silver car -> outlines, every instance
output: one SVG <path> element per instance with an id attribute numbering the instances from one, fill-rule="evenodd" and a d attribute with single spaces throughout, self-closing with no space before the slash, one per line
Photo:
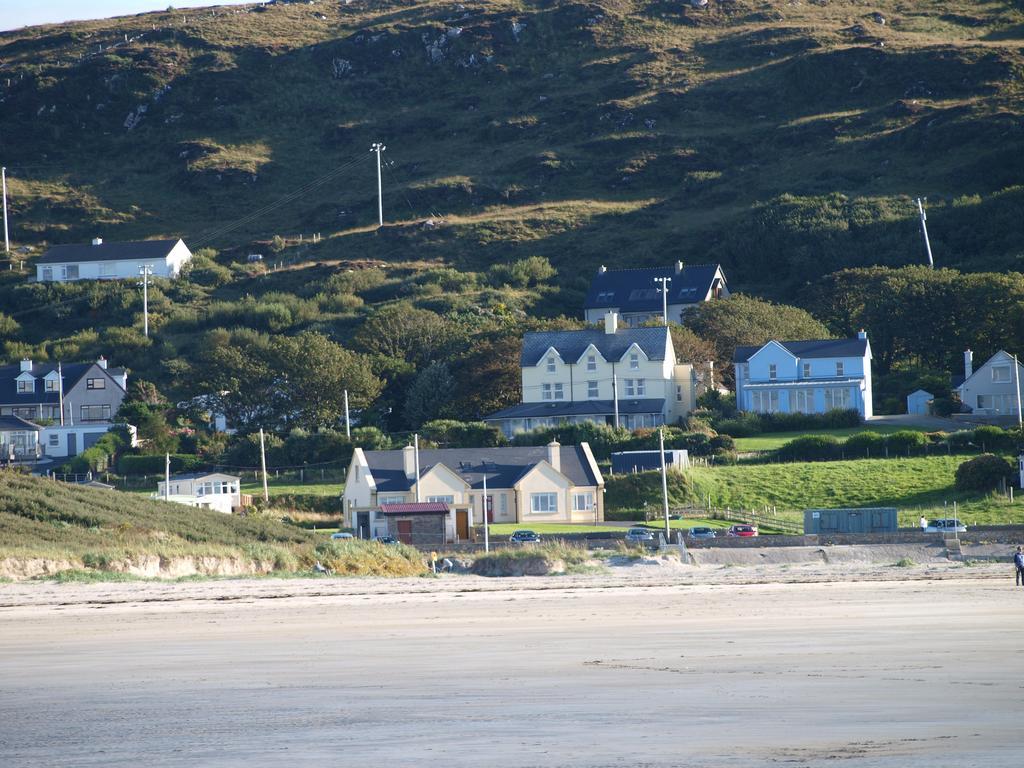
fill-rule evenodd
<path id="1" fill-rule="evenodd" d="M 628 530 L 625 536 L 625 540 L 630 543 L 646 543 L 653 542 L 655 538 L 654 534 L 650 529 L 642 527 L 633 527 Z"/>
<path id="2" fill-rule="evenodd" d="M 957 519 L 938 519 L 930 521 L 928 526 L 923 531 L 927 533 L 946 532 L 955 532 L 962 533 L 967 531 L 967 527 L 962 522 Z"/>

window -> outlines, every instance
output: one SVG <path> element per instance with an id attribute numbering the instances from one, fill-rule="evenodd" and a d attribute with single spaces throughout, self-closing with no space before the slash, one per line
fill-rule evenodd
<path id="1" fill-rule="evenodd" d="M 626 397 L 635 397 L 635 380 L 631 379 L 625 379 L 626 393 Z"/>
<path id="2" fill-rule="evenodd" d="M 587 359 L 586 368 L 587 372 L 592 372 L 597 370 L 596 355 L 588 355 Z"/>
<path id="3" fill-rule="evenodd" d="M 109 277 L 115 275 L 115 264 L 104 262 L 99 265 L 99 277 Z"/>
<path id="4" fill-rule="evenodd" d="M 542 385 L 542 400 L 552 400 L 552 384 L 546 383 Z"/>
<path id="5" fill-rule="evenodd" d="M 48 439 L 49 447 L 54 447 L 54 448 L 59 446 L 59 434 L 50 434 Z"/>
<path id="6" fill-rule="evenodd" d="M 546 363 L 546 368 L 548 373 L 556 373 L 556 364 L 554 355 L 548 355 Z"/>
<path id="7" fill-rule="evenodd" d="M 639 370 L 640 367 L 639 362 L 639 353 L 630 353 L 629 366 L 631 370 Z"/>
<path id="8" fill-rule="evenodd" d="M 77 280 L 79 277 L 79 269 L 78 265 L 67 265 L 62 267 L 62 278 L 65 280 Z"/>
<path id="9" fill-rule="evenodd" d="M 769 364 L 769 380 L 777 380 L 777 364 Z"/>
<path id="10" fill-rule="evenodd" d="M 1000 414 L 1011 413 L 1016 413 L 1016 396 L 1011 394 L 1001 394 L 997 395 L 977 395 L 977 409 L 983 411 Z"/>
<path id="11" fill-rule="evenodd" d="M 37 416 L 37 409 L 33 407 L 22 408 L 16 407 L 11 411 L 14 416 L 31 420 L 33 418 Z"/>
<path id="12" fill-rule="evenodd" d="M 643 379 L 637 379 L 636 384 L 637 397 L 642 397 L 646 395 L 645 380 Z"/>
<path id="13" fill-rule="evenodd" d="M 682 385 L 676 385 L 676 402 L 683 402 L 683 389 Z"/>
<path id="14" fill-rule="evenodd" d="M 777 390 L 763 391 L 758 390 L 751 393 L 752 407 L 752 411 L 763 413 L 774 413 L 779 411 L 779 393 Z"/>
<path id="15" fill-rule="evenodd" d="M 991 370 L 992 374 L 992 383 L 1009 383 L 1011 379 L 1009 366 L 993 366 Z"/>
<path id="16" fill-rule="evenodd" d="M 531 512 L 537 514 L 544 514 L 557 513 L 558 509 L 557 504 L 557 494 L 553 493 L 533 493 L 531 496 Z"/>
<path id="17" fill-rule="evenodd" d="M 105 379 L 99 378 L 88 378 L 86 384 L 87 382 L 87 390 L 96 390 L 105 389 Z"/>
<path id="18" fill-rule="evenodd" d="M 802 378 L 811 378 L 811 364 L 806 362 L 802 364 Z"/>
<path id="19" fill-rule="evenodd" d="M 505 515 L 508 511 L 508 498 L 507 494 L 503 493 L 499 495 L 499 513 Z"/>
<path id="20" fill-rule="evenodd" d="M 793 410 L 802 413 L 814 413 L 814 394 L 812 390 L 803 389 L 799 389 L 794 392 Z"/>
<path id="21" fill-rule="evenodd" d="M 578 512 L 581 511 L 594 511 L 594 494 L 591 492 L 586 492 L 582 493 L 573 493 L 573 510 Z"/>
<path id="22" fill-rule="evenodd" d="M 564 399 L 563 383 L 554 383 L 554 400 L 560 400 Z"/>
<path id="23" fill-rule="evenodd" d="M 836 376 L 839 377 L 844 376 L 844 363 L 841 361 L 837 361 L 835 365 L 836 365 Z"/>
<path id="24" fill-rule="evenodd" d="M 29 394 L 34 393 L 34 380 L 19 380 L 17 383 L 17 392 L 20 394 Z"/>
<path id="25" fill-rule="evenodd" d="M 45 379 L 45 392 L 58 392 L 58 379 Z"/>
<path id="26" fill-rule="evenodd" d="M 53 281 L 53 267 L 43 267 L 42 272 L 42 281 L 47 282 Z"/>
<path id="27" fill-rule="evenodd" d="M 405 495 L 392 495 L 388 496 L 379 497 L 378 502 L 380 504 L 397 504 L 405 502 Z"/>
<path id="28" fill-rule="evenodd" d="M 599 396 L 599 386 L 598 381 L 587 381 L 587 395 L 588 399 L 597 399 Z"/>
<path id="29" fill-rule="evenodd" d="M 454 495 L 436 495 L 432 496 L 427 496 L 426 499 L 427 502 L 437 502 L 450 504 L 454 504 Z"/>
<path id="30" fill-rule="evenodd" d="M 749 382 L 749 363 L 745 363 L 742 365 L 743 373 L 743 378 Z"/>
<path id="31" fill-rule="evenodd" d="M 227 495 L 235 492 L 234 484 L 230 481 L 218 480 L 220 481 L 207 481 L 196 486 L 196 496 L 221 495 Z"/>
<path id="32" fill-rule="evenodd" d="M 825 397 L 824 406 L 826 411 L 837 409 L 852 409 L 852 404 L 851 389 L 847 387 L 843 388 L 826 388 L 824 393 Z"/>
<path id="33" fill-rule="evenodd" d="M 82 405 L 80 408 L 80 420 L 84 422 L 87 421 L 96 421 L 109 420 L 111 416 L 111 405 Z"/>

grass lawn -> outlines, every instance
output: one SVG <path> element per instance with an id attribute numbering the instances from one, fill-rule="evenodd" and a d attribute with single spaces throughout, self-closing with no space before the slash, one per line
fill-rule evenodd
<path id="1" fill-rule="evenodd" d="M 888 434 L 906 429 L 917 431 L 927 431 L 922 428 L 886 425 L 870 426 L 864 425 L 856 427 L 802 431 L 767 433 L 754 436 L 735 439 L 736 449 L 740 452 L 751 452 L 775 450 L 793 439 L 807 435 L 831 435 L 841 440 L 854 434 L 867 431 L 883 434 Z"/>
<path id="2" fill-rule="evenodd" d="M 295 495 L 340 496 L 344 488 L 344 483 L 336 482 L 313 482 L 301 484 L 290 480 L 277 480 L 269 479 L 268 484 L 268 492 L 270 496 Z M 262 495 L 263 488 L 261 480 L 241 483 L 241 493 L 256 495 Z"/>

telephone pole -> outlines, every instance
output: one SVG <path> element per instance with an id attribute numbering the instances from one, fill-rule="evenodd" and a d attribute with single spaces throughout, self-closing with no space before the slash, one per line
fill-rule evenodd
<path id="1" fill-rule="evenodd" d="M 934 269 L 934 263 L 927 230 L 926 221 L 926 214 L 923 205 L 924 202 L 926 202 L 926 198 L 917 198 L 916 200 L 919 211 L 921 226 L 927 253 L 929 267 Z"/>
<path id="2" fill-rule="evenodd" d="M 6 181 L 6 166 L 0 169 L 0 179 L 2 179 L 3 214 L 4 237 L 5 245 L 5 253 L 9 256 L 10 252 L 10 248 L 8 230 L 7 192 Z"/>
<path id="3" fill-rule="evenodd" d="M 659 442 L 661 473 L 662 487 L 662 496 L 665 530 L 665 539 L 667 544 L 671 540 L 671 536 L 669 516 L 669 506 L 667 482 L 667 472 L 664 442 L 664 427 L 659 428 Z"/>
<path id="4" fill-rule="evenodd" d="M 266 465 L 265 445 L 263 428 L 261 427 L 259 432 L 260 442 L 261 465 L 263 485 L 263 497 L 265 502 L 269 500 L 268 483 Z"/>
<path id="5" fill-rule="evenodd" d="M 377 170 L 378 202 L 378 220 L 379 228 L 383 226 L 382 190 L 381 159 L 381 153 L 386 150 L 386 146 L 379 142 L 374 142 L 371 146 L 370 151 L 376 153 Z"/>
<path id="6" fill-rule="evenodd" d="M 654 282 L 662 284 L 660 289 L 663 299 L 663 322 L 666 327 L 668 324 L 667 302 L 668 292 L 668 284 L 673 280 L 669 277 L 662 277 L 658 278 L 654 278 Z"/>
<path id="7" fill-rule="evenodd" d="M 346 434 L 346 439 L 351 439 L 350 421 L 349 402 L 348 390 L 344 389 L 344 411 Z"/>
<path id="8" fill-rule="evenodd" d="M 140 267 L 140 273 L 143 277 L 143 281 L 142 285 L 143 289 L 144 330 L 144 336 L 148 338 L 149 333 L 148 310 L 148 279 L 152 272 L 152 265 L 147 264 Z"/>

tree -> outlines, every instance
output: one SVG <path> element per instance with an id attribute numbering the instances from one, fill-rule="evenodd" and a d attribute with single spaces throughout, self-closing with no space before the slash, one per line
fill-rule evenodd
<path id="1" fill-rule="evenodd" d="M 357 347 L 365 352 L 412 363 L 418 367 L 433 360 L 447 356 L 461 335 L 458 327 L 431 311 L 417 308 L 407 302 L 400 302 L 377 310 L 364 324 L 355 335 L 354 341 Z"/>
<path id="2" fill-rule="evenodd" d="M 1011 478 L 1013 474 L 1013 468 L 1007 460 L 993 454 L 983 454 L 959 464 L 955 474 L 955 486 L 957 490 L 986 492 L 994 490 L 999 486 L 1001 482 Z"/>
<path id="3" fill-rule="evenodd" d="M 453 411 L 461 418 L 478 418 L 518 403 L 521 395 L 521 377 L 520 360 L 521 342 L 519 336 L 508 335 L 475 340 L 470 352 L 453 365 L 453 371 L 456 382 Z"/>
<path id="4" fill-rule="evenodd" d="M 449 415 L 450 403 L 455 390 L 455 382 L 446 364 L 435 362 L 423 369 L 417 376 L 407 393 L 404 410 L 404 417 L 410 427 L 417 428 L 427 422 Z"/>

